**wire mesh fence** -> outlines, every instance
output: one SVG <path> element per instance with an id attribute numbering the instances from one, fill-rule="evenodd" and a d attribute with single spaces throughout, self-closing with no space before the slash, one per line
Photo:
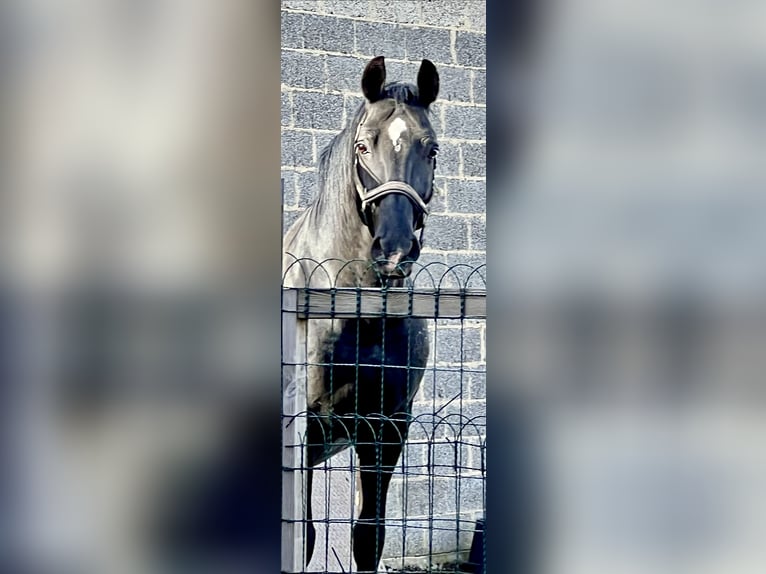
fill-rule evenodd
<path id="1" fill-rule="evenodd" d="M 369 271 L 369 262 L 323 262 L 296 260 L 306 281 L 283 281 L 283 572 L 483 572 L 483 522 L 486 494 L 486 422 L 485 377 L 486 267 L 416 263 L 405 285 L 360 288 L 339 280 L 350 269 Z M 315 281 L 319 273 L 330 281 Z"/>

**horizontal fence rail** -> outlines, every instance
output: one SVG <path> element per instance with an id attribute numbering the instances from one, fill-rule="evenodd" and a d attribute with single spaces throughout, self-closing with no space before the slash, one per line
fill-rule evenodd
<path id="1" fill-rule="evenodd" d="M 282 312 L 296 313 L 299 319 L 318 318 L 350 318 L 408 317 L 436 319 L 486 319 L 486 291 L 475 289 L 442 289 L 437 292 L 431 291 L 417 291 L 405 288 L 328 288 L 324 289 L 304 288 L 283 288 Z"/>

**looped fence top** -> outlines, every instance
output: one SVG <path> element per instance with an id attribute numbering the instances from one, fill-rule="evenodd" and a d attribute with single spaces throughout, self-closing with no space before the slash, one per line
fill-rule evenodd
<path id="1" fill-rule="evenodd" d="M 411 289 L 429 289 L 436 290 L 444 288 L 486 290 L 486 264 L 474 265 L 463 263 L 450 265 L 437 261 L 427 262 L 413 261 L 412 270 L 404 287 Z M 332 258 L 321 260 L 305 257 L 297 257 L 287 252 L 288 263 L 283 272 L 283 286 L 288 275 L 293 275 L 294 269 L 299 269 L 301 278 L 294 286 L 307 288 L 312 286 L 316 280 L 332 288 L 340 285 L 339 279 L 345 270 L 355 266 L 377 274 L 383 279 L 379 272 L 377 263 L 367 259 L 346 259 Z"/>
<path id="2" fill-rule="evenodd" d="M 338 280 L 351 265 L 356 264 L 369 269 L 378 268 L 366 260 L 344 261 L 334 259 L 322 261 L 296 258 L 287 268 L 286 274 L 291 276 L 291 289 L 296 292 L 290 297 L 283 297 L 283 311 L 296 312 L 303 318 L 338 318 L 415 317 L 433 319 L 486 319 L 486 282 L 484 273 L 485 265 L 474 267 L 464 264 L 449 266 L 439 263 L 431 263 L 417 266 L 404 286 L 387 288 L 377 287 L 336 287 Z M 291 272 L 296 269 L 300 270 L 298 274 Z"/>

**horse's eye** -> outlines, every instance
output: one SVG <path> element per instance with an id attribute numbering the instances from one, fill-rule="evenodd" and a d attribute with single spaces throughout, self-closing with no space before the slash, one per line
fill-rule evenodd
<path id="1" fill-rule="evenodd" d="M 434 147 L 429 151 L 428 156 L 430 159 L 434 159 L 438 154 L 438 148 Z"/>
<path id="2" fill-rule="evenodd" d="M 366 145 L 360 142 L 356 144 L 356 150 L 358 153 L 365 154 L 369 153 L 369 151 Z"/>

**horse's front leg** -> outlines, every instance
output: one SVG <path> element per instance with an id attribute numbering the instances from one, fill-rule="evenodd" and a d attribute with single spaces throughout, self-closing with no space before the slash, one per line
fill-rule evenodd
<path id="1" fill-rule="evenodd" d="M 384 431 L 376 439 L 355 445 L 360 465 L 359 481 L 361 486 L 362 504 L 360 515 L 353 528 L 353 550 L 358 572 L 376 573 L 385 542 L 385 521 L 387 496 L 394 469 L 402 452 L 406 431 L 400 432 L 392 429 Z"/>
<path id="2" fill-rule="evenodd" d="M 313 468 L 309 467 L 307 471 L 306 504 L 305 541 L 306 539 L 306 567 L 309 564 L 313 555 L 316 537 L 316 531 L 313 523 L 312 508 L 312 496 L 313 474 Z"/>

